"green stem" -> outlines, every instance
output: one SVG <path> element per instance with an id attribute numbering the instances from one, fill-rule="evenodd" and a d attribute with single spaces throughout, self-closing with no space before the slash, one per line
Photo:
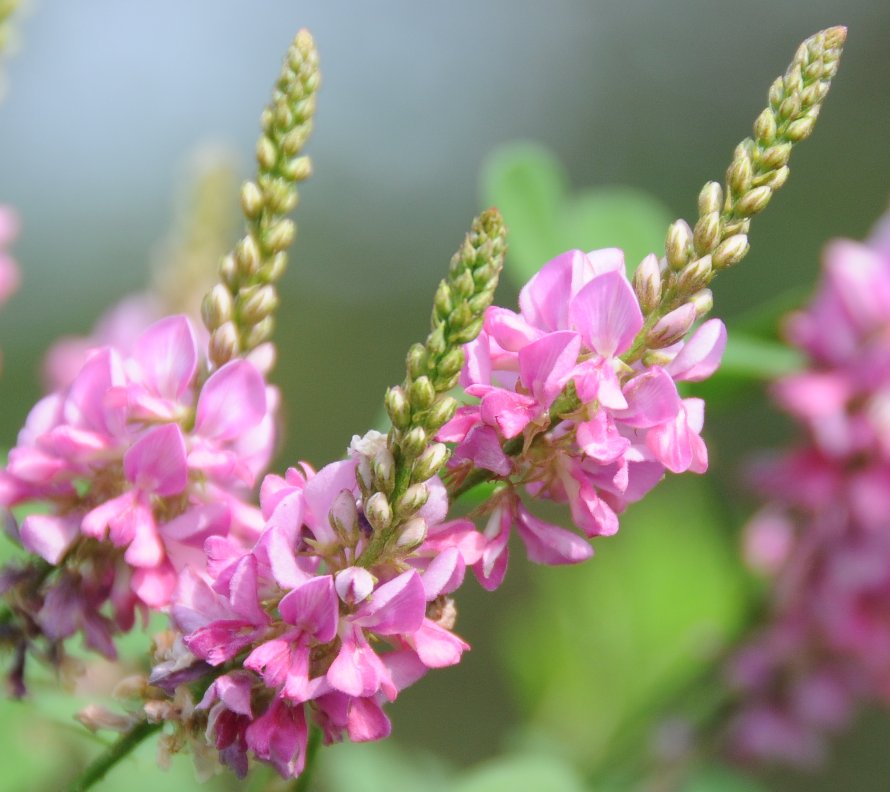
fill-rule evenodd
<path id="1" fill-rule="evenodd" d="M 321 744 L 322 732 L 318 727 L 313 725 L 310 729 L 306 752 L 306 760 L 303 771 L 296 780 L 293 788 L 293 792 L 309 792 L 311 782 L 316 766 L 316 759 L 319 752 L 318 750 Z"/>
<path id="2" fill-rule="evenodd" d="M 123 734 L 85 769 L 83 773 L 67 788 L 67 792 L 83 792 L 91 788 L 105 776 L 107 772 L 136 748 L 145 739 L 161 729 L 162 723 L 151 723 L 147 721 L 140 721 L 127 732 Z"/>

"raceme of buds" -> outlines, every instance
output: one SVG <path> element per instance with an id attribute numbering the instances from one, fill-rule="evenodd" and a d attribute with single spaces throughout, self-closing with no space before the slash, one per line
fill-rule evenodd
<path id="1" fill-rule="evenodd" d="M 221 298 L 217 286 L 207 296 L 202 311 L 205 323 L 211 334 L 211 362 L 218 367 L 239 355 L 246 354 L 270 338 L 278 302 L 275 283 L 283 274 L 286 264 L 286 250 L 295 238 L 296 226 L 286 216 L 298 203 L 297 184 L 310 176 L 311 166 L 306 156 L 297 156 L 310 135 L 315 107 L 315 93 L 319 85 L 318 59 L 313 40 L 308 31 L 300 30 L 289 49 L 271 103 L 262 114 L 262 135 L 257 144 L 258 177 L 241 188 L 241 204 L 249 230 L 222 263 L 220 270 L 221 285 L 230 293 L 230 303 Z"/>

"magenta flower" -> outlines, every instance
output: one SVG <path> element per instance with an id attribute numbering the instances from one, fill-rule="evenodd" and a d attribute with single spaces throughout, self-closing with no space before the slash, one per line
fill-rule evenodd
<path id="1" fill-rule="evenodd" d="M 664 316 L 651 331 L 678 340 L 660 351 L 660 365 L 626 364 L 620 358 L 631 348 L 644 325 L 643 314 L 625 273 L 623 254 L 614 248 L 586 254 L 572 250 L 551 261 L 520 291 L 520 313 L 490 307 L 480 336 L 466 347 L 467 360 L 460 380 L 468 395 L 480 401 L 464 407 L 439 431 L 438 439 L 457 443 L 450 466 L 454 474 L 475 467 L 520 484 L 533 496 L 568 503 L 574 523 L 588 537 L 616 533 L 619 514 L 628 503 L 638 500 L 659 481 L 665 470 L 705 472 L 708 454 L 701 438 L 704 404 L 698 399 L 680 399 L 675 382 L 705 380 L 718 366 L 726 342 L 725 328 L 719 320 L 706 321 L 684 341 L 696 318 L 695 309 L 690 303 Z M 482 580 L 490 587 L 502 577 L 506 556 L 506 531 L 514 524 L 525 544 L 531 559 L 540 563 L 577 563 L 593 553 L 580 547 L 583 541 L 532 516 L 516 496 L 498 501 L 485 535 L 492 544 L 480 562 Z M 583 407 L 557 421 L 550 412 L 568 385 L 572 385 Z M 522 438 L 524 452 L 510 458 L 503 450 L 504 442 Z M 653 256 L 640 266 L 658 267 Z"/>
<path id="2" fill-rule="evenodd" d="M 755 486 L 770 501 L 746 528 L 746 556 L 754 568 L 771 579 L 771 620 L 761 634 L 732 661 L 729 672 L 731 686 L 743 697 L 731 727 L 730 740 L 732 752 L 749 760 L 776 760 L 811 766 L 824 758 L 828 737 L 846 727 L 859 700 L 890 700 L 890 542 L 885 531 L 890 510 L 890 436 L 887 422 L 890 389 L 890 252 L 880 234 L 868 244 L 840 240 L 826 247 L 822 285 L 808 308 L 792 316 L 786 325 L 789 340 L 806 355 L 805 369 L 780 379 L 772 389 L 777 402 L 804 428 L 805 438 L 793 449 L 755 469 Z"/>
<path id="3" fill-rule="evenodd" d="M 53 564 L 80 563 L 85 553 L 70 550 L 90 538 L 120 549 L 122 561 L 131 571 L 129 584 L 140 603 L 152 609 L 169 605 L 179 571 L 187 566 L 204 571 L 204 544 L 211 536 L 222 538 L 245 550 L 254 543 L 262 526 L 262 515 L 245 499 L 270 456 L 274 438 L 270 396 L 261 374 L 247 360 L 234 360 L 205 379 L 191 323 L 183 316 L 173 316 L 155 323 L 136 339 L 129 356 L 109 347 L 94 350 L 70 385 L 39 402 L 32 411 L 0 477 L 0 503 L 5 506 L 38 501 L 50 504 L 50 512 L 24 518 L 20 533 L 24 546 Z"/>

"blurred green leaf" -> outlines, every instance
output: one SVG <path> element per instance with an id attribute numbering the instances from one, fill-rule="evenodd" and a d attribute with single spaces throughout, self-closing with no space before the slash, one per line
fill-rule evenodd
<path id="1" fill-rule="evenodd" d="M 623 516 L 620 534 L 597 543 L 597 557 L 582 566 L 556 569 L 544 568 L 535 571 L 534 586 L 506 630 L 503 653 L 518 693 L 538 728 L 548 729 L 580 765 L 593 768 L 610 754 L 627 748 L 628 735 L 637 735 L 636 726 L 645 727 L 653 711 L 665 705 L 663 699 L 702 672 L 718 647 L 731 638 L 742 618 L 746 596 L 744 579 L 718 521 L 719 508 L 705 482 L 692 476 L 671 478 Z"/>
<path id="2" fill-rule="evenodd" d="M 521 790 L 547 790 L 547 792 L 585 792 L 586 787 L 575 771 L 567 764 L 554 757 L 538 755 L 501 757 L 484 763 L 462 774 L 457 782 L 450 787 L 451 792 L 517 792 Z"/>
<path id="3" fill-rule="evenodd" d="M 570 195 L 567 174 L 555 156 L 542 146 L 528 142 L 517 142 L 501 146 L 490 156 L 483 169 L 482 190 L 484 204 L 497 206 L 504 216 L 509 232 L 509 244 L 506 271 L 516 285 L 522 285 L 550 259 L 567 250 L 577 248 L 588 250 L 606 247 L 621 247 L 625 252 L 625 260 L 631 270 L 648 253 L 661 251 L 671 216 L 662 204 L 642 191 L 618 186 L 596 188 Z"/>
<path id="4" fill-rule="evenodd" d="M 709 766 L 695 772 L 682 788 L 682 792 L 766 792 L 766 788 L 748 777 L 721 766 Z"/>
<path id="5" fill-rule="evenodd" d="M 328 792 L 391 792 L 395 790 L 423 790 L 427 792 L 445 792 L 449 789 L 447 768 L 431 754 L 414 751 L 409 752 L 390 741 L 360 744 L 344 743 L 322 748 L 315 777 L 318 782 L 318 789 Z"/>

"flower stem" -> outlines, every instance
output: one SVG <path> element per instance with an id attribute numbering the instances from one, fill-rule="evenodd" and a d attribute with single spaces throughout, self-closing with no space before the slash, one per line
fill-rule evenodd
<path id="1" fill-rule="evenodd" d="M 67 787 L 67 792 L 83 792 L 91 788 L 105 776 L 107 772 L 139 745 L 145 739 L 161 729 L 162 724 L 145 721 L 140 721 L 127 732 L 123 733 L 120 737 L 89 765 L 79 777 Z"/>

